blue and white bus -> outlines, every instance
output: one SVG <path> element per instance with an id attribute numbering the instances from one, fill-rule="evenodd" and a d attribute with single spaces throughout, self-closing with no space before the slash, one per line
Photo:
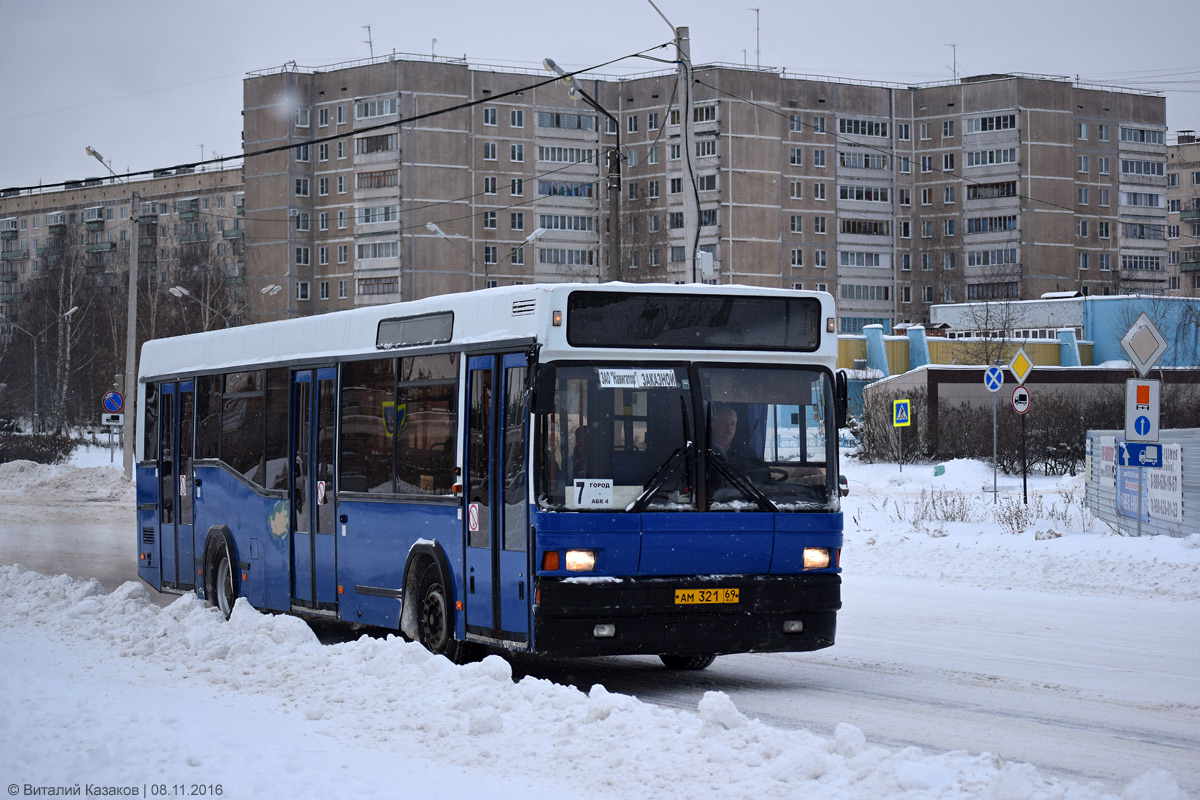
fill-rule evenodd
<path id="1" fill-rule="evenodd" d="M 817 650 L 834 642 L 842 543 L 836 430 L 845 414 L 845 386 L 835 372 L 837 348 L 832 297 L 825 293 L 724 286 L 605 284 L 512 286 L 151 341 L 143 347 L 138 392 L 137 484 L 139 576 L 160 592 L 195 592 L 229 616 L 237 597 L 262 610 L 392 629 L 459 663 L 488 648 L 564 655 L 655 654 L 670 668 L 703 669 L 720 653 Z"/>

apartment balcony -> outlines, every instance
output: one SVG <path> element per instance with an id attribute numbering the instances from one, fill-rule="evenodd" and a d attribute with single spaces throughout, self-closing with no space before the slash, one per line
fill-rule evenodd
<path id="1" fill-rule="evenodd" d="M 12 240 L 18 238 L 18 230 L 15 228 L 6 228 L 1 230 L 0 231 L 0 240 Z"/>
<path id="2" fill-rule="evenodd" d="M 0 302 L 14 302 L 20 299 L 20 295 L 17 293 L 0 293 Z"/>
<path id="3" fill-rule="evenodd" d="M 244 275 L 230 275 L 225 277 L 224 282 L 226 286 L 235 287 L 245 286 L 245 280 Z"/>
<path id="4" fill-rule="evenodd" d="M 61 213 L 56 215 L 48 215 L 46 221 L 47 227 L 51 228 L 62 227 L 67 224 L 66 215 Z"/>
<path id="5" fill-rule="evenodd" d="M 1180 217 L 1181 221 L 1193 221 L 1200 220 L 1200 208 L 1193 209 L 1184 209 L 1180 211 Z"/>
<path id="6" fill-rule="evenodd" d="M 115 242 L 99 242 L 97 243 L 85 243 L 84 248 L 85 252 L 90 253 L 99 252 L 103 252 L 115 249 Z"/>
<path id="7" fill-rule="evenodd" d="M 155 246 L 157 241 L 157 237 L 139 237 L 139 247 L 151 247 Z"/>
<path id="8" fill-rule="evenodd" d="M 1186 261 L 1181 261 L 1179 265 L 1181 273 L 1191 273 L 1200 272 L 1200 256 L 1196 256 L 1196 260 Z"/>
<path id="9" fill-rule="evenodd" d="M 183 210 L 181 209 L 178 215 L 180 220 L 193 220 L 199 218 L 199 210 Z"/>
<path id="10" fill-rule="evenodd" d="M 28 258 L 29 252 L 26 248 L 25 250 L 4 250 L 0 255 L 4 261 L 17 260 Z"/>
<path id="11" fill-rule="evenodd" d="M 12 283 L 18 281 L 18 274 L 15 272 L 6 272 L 4 273 L 0 273 L 0 283 Z"/>
<path id="12" fill-rule="evenodd" d="M 99 219 L 97 220 L 87 220 L 85 223 L 85 230 L 92 231 L 104 230 L 105 226 L 105 219 Z"/>
<path id="13" fill-rule="evenodd" d="M 205 242 L 208 240 L 208 234 L 204 233 L 190 233 L 181 235 L 180 238 L 181 243 L 186 244 L 191 244 Z"/>
<path id="14" fill-rule="evenodd" d="M 39 258 L 47 256 L 50 251 L 49 246 L 40 246 L 35 249 L 35 255 Z"/>
<path id="15" fill-rule="evenodd" d="M 239 227 L 237 228 L 226 229 L 223 233 L 223 239 L 230 240 L 243 238 L 244 234 L 244 229 Z"/>

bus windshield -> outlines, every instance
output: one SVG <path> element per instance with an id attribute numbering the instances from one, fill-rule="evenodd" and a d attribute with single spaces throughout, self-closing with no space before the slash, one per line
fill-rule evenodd
<path id="1" fill-rule="evenodd" d="M 827 372 L 811 368 L 692 364 L 658 364 L 650 366 L 559 365 L 555 369 L 553 405 L 550 412 L 538 415 L 538 504 L 546 510 L 647 511 L 781 511 L 826 510 L 837 500 L 830 466 L 835 456 L 832 382 Z"/>

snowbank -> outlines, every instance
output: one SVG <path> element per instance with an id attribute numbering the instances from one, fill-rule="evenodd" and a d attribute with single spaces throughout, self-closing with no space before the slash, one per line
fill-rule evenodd
<path id="1" fill-rule="evenodd" d="M 491 797 L 527 797 L 532 776 L 552 782 L 555 794 L 586 797 L 841 798 L 1117 800 L 1096 786 L 1045 779 L 1031 766 L 963 752 L 927 754 L 914 747 L 895 751 L 869 744 L 859 729 L 842 723 L 832 738 L 775 729 L 743 715 L 723 692 L 707 692 L 693 713 L 665 709 L 595 687 L 588 693 L 529 676 L 513 684 L 510 664 L 495 655 L 461 668 L 395 637 L 321 646 L 306 624 L 290 617 L 261 615 L 240 600 L 229 624 L 190 594 L 162 609 L 152 604 L 140 584 L 128 583 L 107 595 L 98 583 L 0 566 L 0 642 L 7 648 L 45 638 L 71 643 L 77 659 L 49 650 L 62 662 L 23 667 L 20 658 L 9 657 L 9 687 L 0 701 L 0 774 L 38 786 L 175 784 L 184 779 L 223 784 L 225 797 L 274 796 L 305 797 L 345 796 L 347 789 L 391 791 L 406 797 L 431 797 L 445 792 L 435 784 L 407 784 L 394 765 L 424 763 L 426 771 L 455 780 L 466 776 Z M 32 703 L 41 681 L 75 684 L 61 673 L 98 673 L 100 689 L 86 697 L 86 709 Z M 1155 771 L 1128 784 L 1121 800 L 1182 800 L 1184 796 L 1170 775 Z M 194 730 L 201 720 L 218 719 L 206 705 L 241 705 L 246 715 L 230 717 L 217 731 Z M 285 755 L 313 749 L 314 737 L 323 756 L 320 770 Z M 130 739 L 154 743 L 148 751 L 126 752 L 118 743 Z M 51 724 L 84 710 L 91 726 Z M 181 737 L 180 720 L 190 722 L 189 735 Z M 334 765 L 356 764 L 352 775 Z M 137 715 L 126 704 L 139 696 Z"/>

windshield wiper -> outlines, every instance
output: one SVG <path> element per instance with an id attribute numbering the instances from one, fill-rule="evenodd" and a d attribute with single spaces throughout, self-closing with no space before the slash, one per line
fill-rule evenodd
<path id="1" fill-rule="evenodd" d="M 778 507 L 757 488 L 744 474 L 739 471 L 715 448 L 709 447 L 707 453 L 709 461 L 722 475 L 729 483 L 756 503 L 761 511 L 779 511 Z"/>
<path id="2" fill-rule="evenodd" d="M 685 434 L 685 445 L 681 448 L 677 448 L 655 472 L 644 486 L 643 492 L 628 506 L 626 510 L 637 513 L 642 511 L 656 493 L 671 479 L 681 463 L 690 465 L 695 446 L 692 440 L 685 398 L 681 395 L 680 400 L 682 427 Z"/>

